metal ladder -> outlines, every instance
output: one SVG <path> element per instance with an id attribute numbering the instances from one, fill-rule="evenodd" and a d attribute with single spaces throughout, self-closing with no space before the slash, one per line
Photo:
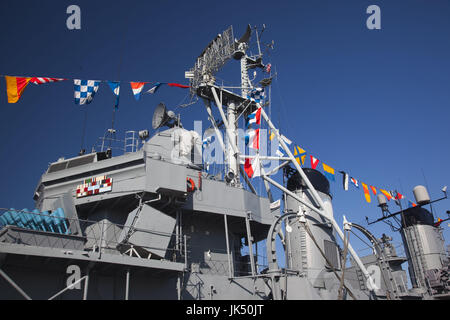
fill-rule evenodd
<path id="1" fill-rule="evenodd" d="M 408 241 L 411 245 L 411 249 L 414 251 L 410 253 L 411 258 L 416 262 L 412 264 L 416 275 L 416 280 L 420 286 L 425 286 L 424 274 L 423 273 L 426 268 L 426 263 L 423 254 L 423 248 L 421 244 L 418 240 L 418 237 L 415 226 L 408 228 L 411 229 L 411 232 L 406 232 L 406 237 Z"/>
<path id="2" fill-rule="evenodd" d="M 417 232 L 416 226 L 413 227 L 414 235 L 415 239 L 419 250 L 422 269 L 423 272 L 428 269 L 426 263 L 425 257 L 424 256 L 424 252 L 423 248 L 422 243 L 419 239 Z"/>
<path id="3" fill-rule="evenodd" d="M 300 237 L 300 243 L 301 257 L 302 271 L 306 276 L 307 274 L 308 269 L 307 252 L 306 235 L 306 231 L 302 228 L 300 228 L 300 233 L 299 231 Z"/>
<path id="4" fill-rule="evenodd" d="M 379 256 L 377 258 L 379 265 L 381 269 L 382 275 L 385 275 L 384 271 L 385 269 L 389 278 L 389 281 L 392 285 L 390 289 L 386 282 L 386 290 L 388 291 L 393 290 L 392 294 L 395 296 L 393 297 L 399 299 L 399 295 L 398 292 L 400 289 L 398 284 L 395 278 L 392 273 L 392 270 L 389 264 L 385 259 L 386 258 L 384 254 L 383 253 L 383 257 Z"/>
<path id="5" fill-rule="evenodd" d="M 361 270 L 356 266 L 355 269 L 357 277 L 360 287 L 361 290 L 363 290 L 367 289 L 365 281 L 365 278 Z"/>
<path id="6" fill-rule="evenodd" d="M 125 136 L 124 152 L 125 154 L 128 153 L 136 152 L 138 149 L 139 140 L 136 137 L 137 132 L 135 131 L 126 131 Z"/>

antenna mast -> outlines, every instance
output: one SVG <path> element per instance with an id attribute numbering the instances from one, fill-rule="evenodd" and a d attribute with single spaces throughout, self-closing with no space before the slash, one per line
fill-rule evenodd
<path id="1" fill-rule="evenodd" d="M 275 157 L 280 160 L 287 160 L 285 164 L 293 164 L 310 191 L 311 196 L 317 207 L 310 204 L 270 178 L 261 169 L 261 176 L 266 182 L 270 183 L 331 222 L 340 237 L 344 242 L 344 234 L 313 186 L 286 144 L 284 138 L 274 126 L 261 106 L 247 99 L 247 94 L 252 87 L 248 75 L 248 68 L 264 67 L 261 56 L 253 57 L 248 57 L 245 52 L 247 50 L 252 30 L 248 24 L 246 32 L 239 40 L 234 41 L 232 27 L 220 34 L 209 44 L 198 58 L 193 68 L 185 73 L 185 77 L 190 80 L 191 95 L 195 94 L 208 101 L 214 101 L 225 125 L 227 137 L 227 157 L 227 172 L 225 179 L 230 185 L 239 185 L 240 160 L 252 157 L 241 155 L 237 147 L 237 137 L 236 116 L 238 112 L 261 110 L 261 115 L 277 138 L 281 146 L 288 156 L 284 157 Z M 214 75 L 231 57 L 241 62 L 241 96 L 216 85 Z M 366 278 L 373 285 L 373 279 L 350 244 L 347 248 Z M 216 121 L 211 115 L 208 102 L 206 106 L 212 126 L 216 127 Z M 223 104 L 227 106 L 228 119 L 222 108 Z M 274 272 L 278 266 L 270 265 Z M 261 160 L 268 159 L 273 157 L 260 157 Z M 272 257 L 272 253 L 268 248 L 268 256 Z M 250 106 L 249 110 L 245 107 Z"/>

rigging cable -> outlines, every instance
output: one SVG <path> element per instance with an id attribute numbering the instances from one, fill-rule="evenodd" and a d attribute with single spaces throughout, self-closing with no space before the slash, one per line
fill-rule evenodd
<path id="1" fill-rule="evenodd" d="M 86 130 L 87 116 L 87 108 L 86 106 L 84 112 L 85 110 L 83 125 L 82 134 L 80 150 L 80 155 L 85 153 L 84 152 L 85 134 Z"/>
<path id="2" fill-rule="evenodd" d="M 369 247 L 368 248 L 372 249 L 373 252 L 373 245 L 369 244 L 361 238 L 354 232 L 352 231 L 354 230 L 351 230 L 352 234 L 353 234 L 360 240 L 365 244 Z"/>
<path id="3" fill-rule="evenodd" d="M 344 237 L 344 251 L 343 253 L 341 262 L 342 266 L 342 273 L 340 282 L 340 286 L 338 290 L 338 300 L 342 300 L 343 298 L 344 290 L 343 292 L 344 280 L 346 265 L 346 260 L 348 247 L 349 241 L 349 231 L 346 231 Z"/>

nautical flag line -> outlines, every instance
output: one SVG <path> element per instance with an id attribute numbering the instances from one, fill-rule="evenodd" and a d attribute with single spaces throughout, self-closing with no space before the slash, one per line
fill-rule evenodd
<path id="1" fill-rule="evenodd" d="M 90 103 L 98 89 L 98 87 L 101 82 L 105 82 L 110 86 L 113 92 L 120 87 L 116 87 L 114 90 L 111 86 L 112 83 L 120 83 L 120 81 L 100 80 L 89 80 L 51 77 L 39 77 L 35 76 L 23 77 L 4 75 L 0 75 L 1 76 L 5 77 L 7 90 L 8 103 L 14 103 L 18 102 L 22 95 L 24 90 L 30 82 L 36 85 L 38 85 L 69 80 L 74 81 L 74 86 L 81 86 L 75 88 L 75 103 L 81 105 Z M 155 93 L 161 85 L 166 84 L 171 87 L 190 88 L 190 86 L 177 83 L 158 82 L 154 82 L 153 87 L 146 92 L 149 93 Z M 136 100 L 139 100 L 142 89 L 143 89 L 143 84 L 151 83 L 149 82 L 129 82 Z M 90 81 L 95 81 L 95 85 L 90 86 L 83 83 L 87 83 Z M 118 104 L 118 94 L 115 94 L 117 98 L 116 103 L 116 107 Z M 84 91 L 87 87 L 88 91 Z"/>

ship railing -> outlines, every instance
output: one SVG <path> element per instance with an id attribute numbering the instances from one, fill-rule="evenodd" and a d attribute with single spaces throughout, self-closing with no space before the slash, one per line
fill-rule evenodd
<path id="1" fill-rule="evenodd" d="M 235 252 L 235 254 L 227 254 L 227 250 L 222 248 L 211 248 L 206 251 L 204 246 L 199 246 L 191 245 L 190 250 L 197 252 L 196 258 L 194 260 L 192 266 L 192 271 L 204 274 L 226 276 L 230 278 L 247 277 L 252 276 L 250 257 L 247 253 L 243 252 L 241 253 Z M 256 276 L 268 268 L 268 261 L 266 255 L 254 254 L 254 258 L 256 270 Z"/>
<path id="2" fill-rule="evenodd" d="M 27 223 L 17 215 L 15 223 L 0 222 L 0 244 L 9 243 L 57 249 L 77 250 L 95 252 L 100 256 L 105 253 L 145 259 L 156 259 L 182 263 L 186 264 L 191 251 L 189 247 L 190 237 L 177 232 L 169 233 L 150 229 L 138 228 L 111 222 L 105 219 L 98 221 L 61 217 L 24 210 L 14 210 L 27 216 L 29 221 L 50 221 L 47 225 L 37 229 L 35 224 Z M 138 240 L 133 241 L 133 236 L 127 242 L 124 235 L 128 233 L 131 227 L 131 235 L 136 235 Z M 60 225 L 67 225 L 66 229 L 56 229 L 56 221 L 61 221 Z M 7 211 L 12 209 L 0 209 L 0 216 Z"/>
<path id="3" fill-rule="evenodd" d="M 98 150 L 101 152 L 108 150 L 108 149 L 119 155 L 138 151 L 142 144 L 142 143 L 138 137 L 138 132 L 130 130 L 125 132 L 125 138 L 123 139 L 116 138 L 115 133 L 116 132 L 112 133 L 108 130 L 103 137 L 98 137 L 97 142 L 92 148 L 94 150 Z"/>
<path id="4" fill-rule="evenodd" d="M 234 277 L 238 277 L 250 276 L 252 275 L 251 268 L 250 256 L 248 254 L 240 257 L 235 263 Z M 258 255 L 254 254 L 254 258 L 256 271 L 256 275 L 261 273 L 268 268 L 268 263 L 267 256 L 258 254 Z"/>
<path id="5" fill-rule="evenodd" d="M 101 152 L 107 151 L 108 149 L 113 151 L 116 155 L 117 154 L 121 155 L 125 153 L 125 140 L 123 139 L 107 138 L 103 137 L 99 137 L 96 144 L 94 145 L 92 149 Z"/>

